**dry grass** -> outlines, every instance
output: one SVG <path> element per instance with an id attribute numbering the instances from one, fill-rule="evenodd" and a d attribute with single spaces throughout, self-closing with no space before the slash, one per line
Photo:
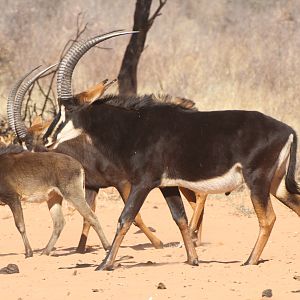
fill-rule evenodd
<path id="1" fill-rule="evenodd" d="M 164 92 L 193 99 L 201 110 L 236 109 L 259 110 L 291 125 L 300 133 L 299 108 L 300 76 L 298 71 L 300 68 L 300 2 L 296 0 L 267 0 L 263 1 L 255 0 L 244 1 L 218 0 L 187 1 L 173 0 L 168 2 L 162 11 L 163 15 L 157 19 L 148 36 L 147 45 L 139 65 L 139 93 Z M 34 1 L 31 5 L 22 1 L 9 2 L 0 0 L 0 4 L 6 7 L 0 22 L 0 36 L 2 43 L 0 51 L 0 96 L 4 105 L 8 89 L 18 76 L 39 63 L 49 64 L 55 62 L 64 44 L 73 34 L 76 27 L 76 15 L 82 10 L 85 14 L 85 20 L 90 24 L 85 36 L 120 28 L 131 29 L 135 1 L 116 1 L 92 0 L 87 2 L 82 0 L 68 1 Z M 74 88 L 77 92 L 107 77 L 115 78 L 118 73 L 123 53 L 129 37 L 122 37 L 108 42 L 102 45 L 113 49 L 93 49 L 85 56 L 76 69 L 74 76 Z M 153 1 L 153 9 L 158 1 Z"/>

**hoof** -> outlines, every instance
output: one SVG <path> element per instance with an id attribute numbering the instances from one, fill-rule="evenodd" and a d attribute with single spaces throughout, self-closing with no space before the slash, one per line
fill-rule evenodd
<path id="1" fill-rule="evenodd" d="M 33 252 L 31 251 L 27 253 L 25 253 L 25 258 L 28 258 L 33 257 Z"/>
<path id="2" fill-rule="evenodd" d="M 251 263 L 251 262 L 247 260 L 246 262 L 241 265 L 242 266 L 254 265 L 258 265 L 258 262 L 254 263 Z"/>
<path id="3" fill-rule="evenodd" d="M 103 249 L 107 252 L 111 249 L 111 245 L 109 244 L 108 244 L 104 246 L 103 244 Z"/>
<path id="4" fill-rule="evenodd" d="M 85 249 L 85 248 L 78 247 L 76 250 L 76 253 L 84 254 L 86 252 Z"/>
<path id="5" fill-rule="evenodd" d="M 199 262 L 198 258 L 196 258 L 192 260 L 189 260 L 186 262 L 190 265 L 195 266 L 199 266 Z"/>
<path id="6" fill-rule="evenodd" d="M 102 262 L 95 270 L 96 271 L 113 271 L 115 269 L 113 264 L 107 264 L 106 262 Z"/>
<path id="7" fill-rule="evenodd" d="M 50 255 L 50 251 L 46 250 L 43 250 L 41 254 L 42 255 L 49 256 Z"/>
<path id="8" fill-rule="evenodd" d="M 160 241 L 159 243 L 154 245 L 155 249 L 163 249 L 164 248 L 164 244 Z"/>

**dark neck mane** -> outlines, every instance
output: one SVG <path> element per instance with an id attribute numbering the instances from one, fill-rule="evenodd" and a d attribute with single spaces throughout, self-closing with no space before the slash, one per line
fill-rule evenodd
<path id="1" fill-rule="evenodd" d="M 138 110 L 144 108 L 152 107 L 157 106 L 170 106 L 182 108 L 182 109 L 195 110 L 195 103 L 191 100 L 186 99 L 182 98 L 173 97 L 169 95 L 160 95 L 148 94 L 150 95 L 136 96 L 130 96 L 108 95 L 95 101 L 92 105 L 99 105 L 104 103 L 110 105 L 127 109 L 131 109 Z"/>

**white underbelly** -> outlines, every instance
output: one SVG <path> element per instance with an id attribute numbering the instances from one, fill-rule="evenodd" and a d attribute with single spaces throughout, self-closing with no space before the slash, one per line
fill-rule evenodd
<path id="1" fill-rule="evenodd" d="M 27 195 L 21 195 L 21 201 L 25 202 L 36 203 L 40 203 L 44 202 L 48 200 L 48 197 L 46 193 L 38 192 Z"/>
<path id="2" fill-rule="evenodd" d="M 20 200 L 25 202 L 36 203 L 40 203 L 45 202 L 49 200 L 55 195 L 62 195 L 60 191 L 57 187 L 51 187 L 47 188 L 33 191 L 28 191 L 25 193 L 20 193 Z"/>
<path id="3" fill-rule="evenodd" d="M 231 191 L 235 189 L 241 185 L 244 181 L 242 171 L 242 167 L 240 163 L 236 163 L 230 170 L 224 174 L 220 176 L 213 178 L 196 181 L 188 181 L 180 179 L 176 179 L 168 178 L 164 173 L 161 180 L 161 186 L 178 186 L 187 188 L 196 192 L 207 194 L 219 193 L 223 193 Z"/>

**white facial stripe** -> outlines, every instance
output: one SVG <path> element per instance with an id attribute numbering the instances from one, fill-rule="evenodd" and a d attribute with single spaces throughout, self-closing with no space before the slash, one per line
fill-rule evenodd
<path id="1" fill-rule="evenodd" d="M 60 125 L 65 122 L 66 118 L 66 115 L 64 106 L 62 104 L 61 109 L 61 114 L 59 119 L 57 123 L 53 129 L 52 132 L 51 137 L 53 133 L 54 134 Z"/>
<path id="2" fill-rule="evenodd" d="M 52 137 L 48 137 L 47 140 L 48 141 L 45 145 L 46 148 L 47 146 L 47 148 L 51 146 L 51 144 L 52 146 L 54 142 L 53 141 Z"/>
<path id="3" fill-rule="evenodd" d="M 63 105 L 61 105 L 61 118 L 60 118 L 62 122 L 65 122 L 66 118 L 65 106 Z"/>
<path id="4" fill-rule="evenodd" d="M 65 141 L 73 139 L 80 135 L 83 132 L 82 129 L 78 128 L 74 128 L 74 126 L 72 120 L 71 120 L 67 122 L 67 123 L 59 133 L 58 133 L 56 142 L 55 143 L 53 147 L 53 149 L 56 149 L 59 144 Z"/>
<path id="5" fill-rule="evenodd" d="M 179 186 L 184 187 L 197 192 L 206 194 L 215 193 L 223 193 L 231 191 L 235 189 L 239 186 L 244 182 L 242 171 L 242 167 L 240 163 L 236 163 L 230 170 L 224 174 L 220 176 L 213 178 L 198 181 L 194 182 L 187 181 L 180 179 L 173 179 L 167 178 L 166 174 L 163 174 L 161 181 L 161 186 Z"/>
<path id="6" fill-rule="evenodd" d="M 62 105 L 60 109 L 60 116 L 56 124 L 52 130 L 51 129 L 51 133 L 47 138 L 47 143 L 44 145 L 47 147 L 49 147 L 53 145 L 54 143 L 54 137 L 59 127 L 65 122 L 66 118 L 66 113 L 64 105 Z M 56 146 L 57 148 L 57 145 Z"/>
<path id="7" fill-rule="evenodd" d="M 22 142 L 22 146 L 24 150 L 28 150 L 28 149 L 25 142 L 23 140 Z"/>
<path id="8" fill-rule="evenodd" d="M 52 130 L 51 129 L 51 133 L 47 138 L 48 141 L 47 144 L 44 146 L 48 147 L 52 145 L 53 143 L 53 137 L 56 133 L 56 132 L 60 125 L 64 123 L 66 119 L 66 114 L 64 105 L 62 105 L 60 109 L 60 116 L 56 124 Z"/>

